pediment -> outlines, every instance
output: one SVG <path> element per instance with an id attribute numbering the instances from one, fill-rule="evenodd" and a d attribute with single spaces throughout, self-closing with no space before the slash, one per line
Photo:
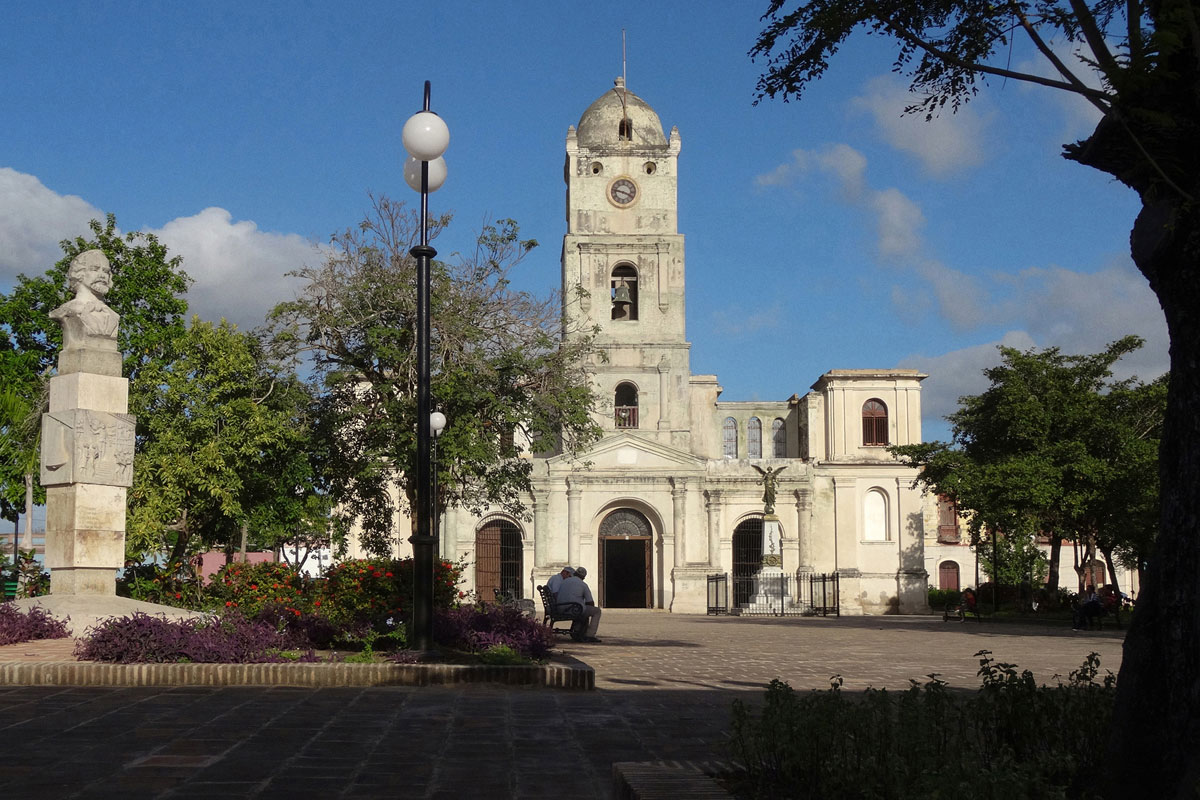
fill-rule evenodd
<path id="1" fill-rule="evenodd" d="M 587 450 L 570 457 L 560 455 L 548 460 L 548 467 L 553 470 L 565 467 L 576 469 L 582 464 L 590 464 L 589 472 L 624 472 L 628 471 L 649 472 L 665 471 L 682 472 L 703 471 L 706 461 L 688 452 L 623 432 L 603 438 Z"/>

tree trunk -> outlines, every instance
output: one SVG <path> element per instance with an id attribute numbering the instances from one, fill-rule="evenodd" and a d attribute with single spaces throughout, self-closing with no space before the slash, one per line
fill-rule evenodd
<path id="1" fill-rule="evenodd" d="M 1049 572 L 1046 586 L 1052 597 L 1056 594 L 1059 587 L 1060 577 L 1061 546 L 1062 542 L 1061 537 L 1054 533 L 1050 538 L 1050 549 Z"/>
<path id="2" fill-rule="evenodd" d="M 187 514 L 186 507 L 182 512 L 179 528 L 177 534 L 176 542 L 168 559 L 168 564 L 174 564 L 181 563 L 187 551 L 189 536 Z"/>
<path id="3" fill-rule="evenodd" d="M 1200 777 L 1200 582 L 1200 453 L 1200 208 L 1164 198 L 1157 202 L 1146 202 L 1130 237 L 1135 263 L 1148 278 L 1163 307 L 1170 335 L 1171 372 L 1160 459 L 1161 497 L 1161 525 L 1125 643 L 1109 745 L 1109 783 L 1101 788 L 1111 797 L 1193 798 Z M 1200 180 L 1189 185 L 1200 190 Z"/>
<path id="4" fill-rule="evenodd" d="M 239 555 L 241 563 L 246 563 L 248 559 L 247 552 L 248 530 L 248 523 L 242 522 L 240 529 L 240 538 Z"/>
<path id="5" fill-rule="evenodd" d="M 1119 594 L 1120 588 L 1117 566 L 1113 558 L 1111 548 L 1099 547 L 1105 560 L 1110 578 L 1109 583 L 1116 589 Z"/>

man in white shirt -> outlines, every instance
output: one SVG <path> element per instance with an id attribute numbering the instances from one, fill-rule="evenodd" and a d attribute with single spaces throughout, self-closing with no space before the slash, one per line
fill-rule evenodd
<path id="1" fill-rule="evenodd" d="M 584 579 L 588 573 L 583 566 L 575 568 L 573 576 L 564 579 L 557 594 L 557 600 L 559 604 L 568 603 L 580 603 L 584 609 L 584 613 L 588 621 L 588 627 L 583 641 L 596 643 L 600 641 L 596 636 L 601 615 L 601 609 L 596 606 L 591 592 Z"/>
<path id="2" fill-rule="evenodd" d="M 552 593 L 557 595 L 564 580 L 569 577 L 573 576 L 575 572 L 573 568 L 569 566 L 564 566 L 560 572 L 550 577 L 546 584 L 546 588 Z"/>

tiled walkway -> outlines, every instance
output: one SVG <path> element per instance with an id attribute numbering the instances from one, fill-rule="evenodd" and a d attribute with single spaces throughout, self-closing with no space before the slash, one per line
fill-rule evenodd
<path id="1" fill-rule="evenodd" d="M 610 796 L 612 762 L 666 761 L 707 762 L 729 759 L 723 746 L 732 698 L 757 699 L 765 682 L 779 676 L 798 688 L 826 688 L 831 674 L 842 674 L 848 691 L 868 686 L 902 688 L 933 671 L 963 689 L 976 686 L 977 650 L 990 649 L 997 659 L 1031 669 L 1042 683 L 1077 666 L 1090 651 L 1099 652 L 1104 668 L 1118 669 L 1121 643 L 1119 632 L 1074 633 L 1069 630 L 989 623 L 944 623 L 938 618 L 754 619 L 713 618 L 608 610 L 603 616 L 600 645 L 564 644 L 562 649 L 596 667 L 596 692 L 475 685 L 452 688 L 303 689 L 286 688 L 195 688 L 163 689 L 0 687 L 0 786 L 5 797 L 90 798 L 126 797 L 211 798 L 248 797 L 602 798 Z M 0 660 L 34 652 L 35 645 L 0 647 Z"/>

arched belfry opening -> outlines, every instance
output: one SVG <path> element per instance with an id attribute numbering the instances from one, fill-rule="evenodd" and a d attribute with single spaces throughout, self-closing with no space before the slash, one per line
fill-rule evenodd
<path id="1" fill-rule="evenodd" d="M 601 521 L 599 529 L 600 549 L 599 569 L 600 601 L 605 608 L 652 608 L 652 548 L 653 528 L 644 514 L 632 508 L 620 508 L 612 511 Z"/>
<path id="2" fill-rule="evenodd" d="M 614 392 L 614 424 L 616 428 L 621 429 L 635 428 L 639 427 L 638 410 L 638 390 L 636 385 L 626 381 L 617 385 Z"/>
<path id="3" fill-rule="evenodd" d="M 638 320 L 638 281 L 636 268 L 627 263 L 623 263 L 615 267 L 611 273 L 610 288 L 612 303 L 611 319 L 625 321 Z"/>

